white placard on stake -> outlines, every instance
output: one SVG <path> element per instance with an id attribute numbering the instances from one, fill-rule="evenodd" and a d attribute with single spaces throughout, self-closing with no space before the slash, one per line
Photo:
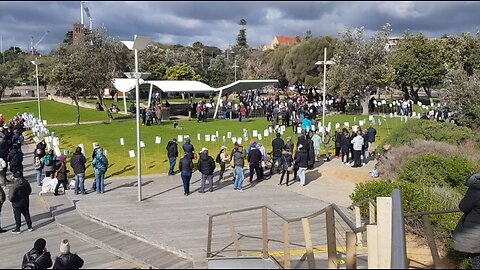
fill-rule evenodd
<path id="1" fill-rule="evenodd" d="M 52 142 L 54 146 L 59 146 L 60 145 L 59 138 L 58 137 L 54 137 L 53 140 L 53 142 Z"/>
<path id="2" fill-rule="evenodd" d="M 391 113 L 389 114 L 390 118 L 393 118 L 393 113 Z"/>
<path id="3" fill-rule="evenodd" d="M 233 144 L 235 144 L 237 141 L 238 140 L 234 137 L 231 138 Z"/>
<path id="4" fill-rule="evenodd" d="M 326 130 L 330 133 L 331 129 L 331 127 L 329 125 Z"/>
<path id="5" fill-rule="evenodd" d="M 340 127 L 340 123 L 336 123 L 335 125 L 335 129 L 341 128 Z"/>
<path id="6" fill-rule="evenodd" d="M 382 100 L 381 102 L 384 106 L 386 104 L 386 100 Z"/>
<path id="7" fill-rule="evenodd" d="M 214 135 L 211 135 L 211 140 L 214 142 L 216 142 L 216 138 L 218 138 Z"/>
<path id="8" fill-rule="evenodd" d="M 85 155 L 84 146 L 83 144 L 79 144 L 78 147 L 82 148 L 81 149 L 82 154 Z"/>
<path id="9" fill-rule="evenodd" d="M 373 121 L 374 120 L 374 116 L 373 115 L 369 115 L 369 121 Z"/>
<path id="10" fill-rule="evenodd" d="M 320 126 L 319 129 L 321 133 L 325 133 L 325 129 L 326 130 L 324 126 Z"/>
<path id="11" fill-rule="evenodd" d="M 302 132 L 302 128 L 301 127 L 297 127 L 297 134 L 301 134 Z"/>
<path id="12" fill-rule="evenodd" d="M 47 120 L 43 120 L 43 122 L 42 122 L 44 126 L 47 126 Z"/>
<path id="13" fill-rule="evenodd" d="M 40 141 L 41 140 L 37 137 L 34 137 L 33 139 L 36 144 L 38 144 Z"/>
<path id="14" fill-rule="evenodd" d="M 355 134 L 357 132 L 358 128 L 358 126 L 354 125 L 356 126 L 352 126 L 352 130 Z"/>
<path id="15" fill-rule="evenodd" d="M 286 130 L 286 126 L 282 125 L 281 128 L 282 132 L 285 132 Z"/>
<path id="16" fill-rule="evenodd" d="M 197 136 L 197 140 L 200 141 L 201 139 L 201 134 L 198 133 Z"/>
<path id="17" fill-rule="evenodd" d="M 226 136 L 223 136 L 223 141 L 225 144 L 226 140 Z"/>
<path id="18" fill-rule="evenodd" d="M 389 107 L 392 108 L 394 106 L 391 104 L 389 104 Z"/>
<path id="19" fill-rule="evenodd" d="M 217 130 L 215 134 L 218 139 L 219 136 L 219 130 L 218 132 Z"/>
<path id="20" fill-rule="evenodd" d="M 258 134 L 258 140 L 262 141 L 260 140 L 262 140 L 262 135 L 260 134 Z"/>
<path id="21" fill-rule="evenodd" d="M 143 148 L 145 147 L 145 143 L 142 141 L 140 141 L 140 147 Z"/>
<path id="22" fill-rule="evenodd" d="M 231 132 L 227 132 L 227 138 L 230 139 L 232 138 L 232 133 Z"/>
<path id="23" fill-rule="evenodd" d="M 253 137 L 258 137 L 258 131 L 257 130 L 253 130 Z"/>
<path id="24" fill-rule="evenodd" d="M 54 146 L 54 151 L 56 156 L 61 156 L 61 152 L 59 147 L 58 146 Z"/>
<path id="25" fill-rule="evenodd" d="M 183 142 L 183 135 L 178 135 L 177 138 L 178 143 L 179 142 Z"/>
<path id="26" fill-rule="evenodd" d="M 269 133 L 273 133 L 273 128 L 270 126 L 268 129 Z"/>
<path id="27" fill-rule="evenodd" d="M 349 127 L 349 122 L 344 122 L 344 127 L 345 127 L 349 128 L 350 126 Z"/>
<path id="28" fill-rule="evenodd" d="M 155 143 L 157 144 L 161 144 L 161 137 L 157 136 L 156 135 Z"/>
<path id="29" fill-rule="evenodd" d="M 129 156 L 130 158 L 134 158 L 135 157 L 135 153 L 134 150 L 129 150 Z"/>
<path id="30" fill-rule="evenodd" d="M 267 129 L 265 130 L 264 131 L 264 137 L 268 137 L 269 135 L 269 130 Z"/>
<path id="31" fill-rule="evenodd" d="M 124 138 L 120 138 L 120 145 L 124 146 L 125 142 L 124 143 Z"/>
<path id="32" fill-rule="evenodd" d="M 211 140 L 210 135 L 205 135 L 205 140 L 206 142 L 210 142 L 210 138 Z"/>
<path id="33" fill-rule="evenodd" d="M 64 150 L 64 156 L 66 156 L 70 155 L 70 151 L 68 150 Z"/>
<path id="34" fill-rule="evenodd" d="M 359 120 L 359 126 L 363 126 L 364 125 L 364 121 L 363 120 Z"/>
<path id="35" fill-rule="evenodd" d="M 238 138 L 238 139 L 237 141 L 240 146 L 242 143 L 242 138 Z"/>

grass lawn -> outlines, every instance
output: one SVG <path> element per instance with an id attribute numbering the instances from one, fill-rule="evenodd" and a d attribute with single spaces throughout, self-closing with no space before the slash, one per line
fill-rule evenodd
<path id="1" fill-rule="evenodd" d="M 42 119 L 46 119 L 49 124 L 66 123 L 76 122 L 76 107 L 69 105 L 49 100 L 41 100 L 41 107 Z M 38 118 L 38 105 L 37 101 L 32 101 L 30 102 L 24 102 L 4 104 L 0 104 L 0 111 L 6 119 L 10 119 L 18 113 L 31 112 Z M 100 112 L 95 110 L 84 108 L 80 108 L 80 122 L 97 121 L 108 120 L 107 112 Z M 114 118 L 124 118 L 128 116 L 120 114 L 113 114 Z"/>
<path id="2" fill-rule="evenodd" d="M 243 127 L 249 131 L 249 140 L 252 139 L 253 130 L 257 130 L 262 135 L 268 124 L 265 118 L 261 118 L 242 123 L 234 120 L 211 120 L 206 123 L 198 123 L 194 121 L 179 121 L 180 129 L 174 129 L 172 123 L 168 123 L 161 126 L 141 126 L 142 138 L 146 146 L 142 152 L 142 173 L 146 174 L 167 173 L 168 169 L 168 162 L 165 148 L 169 140 L 180 135 L 189 135 L 197 152 L 203 147 L 207 147 L 210 151 L 210 155 L 215 159 L 221 146 L 226 145 L 231 150 L 233 146 L 231 139 L 226 138 L 227 142 L 223 143 L 223 136 L 227 137 L 227 132 L 232 132 L 232 137 L 243 137 Z M 84 144 L 87 159 L 90 165 L 93 148 L 92 142 L 99 142 L 102 148 L 107 149 L 110 166 L 106 176 L 129 176 L 136 175 L 136 158 L 129 158 L 128 150 L 136 150 L 136 131 L 135 120 L 122 122 L 64 127 L 50 127 L 60 139 L 60 150 L 69 150 L 73 152 L 78 144 Z M 388 118 L 386 121 L 382 118 L 382 126 L 376 126 L 377 132 L 377 146 L 392 129 L 400 128 L 402 124 L 399 118 Z M 364 118 L 368 121 L 368 117 L 349 115 L 339 115 L 326 118 L 326 124 L 331 121 L 333 130 L 336 123 L 350 122 L 351 127 L 355 116 L 357 121 Z M 268 137 L 264 137 L 261 142 L 265 145 L 267 152 L 271 152 L 271 142 L 274 138 L 273 134 Z M 219 142 L 205 142 L 205 135 L 212 135 L 219 131 Z M 283 138 L 294 135 L 292 128 L 288 128 Z M 160 136 L 162 140 L 161 145 L 155 144 L 155 136 Z M 90 166 L 87 171 L 88 176 L 93 178 L 93 172 Z M 179 154 L 183 156 L 182 148 L 183 142 L 179 144 Z M 120 146 L 120 138 L 124 138 L 125 146 Z M 201 133 L 201 141 L 197 140 L 197 133 Z M 334 154 L 333 140 L 330 155 Z M 242 142 L 243 146 L 248 146 L 248 142 Z M 297 138 L 293 137 L 296 145 Z M 376 120 L 382 117 L 377 116 Z"/>

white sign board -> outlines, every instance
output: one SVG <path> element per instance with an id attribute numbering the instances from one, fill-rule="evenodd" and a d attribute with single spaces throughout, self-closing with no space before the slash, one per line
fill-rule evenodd
<path id="1" fill-rule="evenodd" d="M 253 130 L 253 137 L 258 137 L 258 131 L 257 130 Z"/>
<path id="2" fill-rule="evenodd" d="M 206 142 L 210 142 L 210 138 L 211 140 L 210 135 L 205 135 L 205 140 Z"/>
<path id="3" fill-rule="evenodd" d="M 129 155 L 132 159 L 133 158 L 135 157 L 135 153 L 134 150 L 129 150 Z"/>
<path id="4" fill-rule="evenodd" d="M 227 132 L 227 138 L 230 138 L 228 139 L 232 138 L 232 133 L 231 132 Z"/>
<path id="5" fill-rule="evenodd" d="M 140 141 L 140 147 L 143 148 L 145 147 L 145 143 L 142 141 Z"/>
<path id="6" fill-rule="evenodd" d="M 178 143 L 179 142 L 183 142 L 183 135 L 178 135 L 177 138 Z"/>
<path id="7" fill-rule="evenodd" d="M 269 135 L 269 130 L 267 129 L 265 130 L 264 131 L 264 137 L 268 137 Z"/>
<path id="8" fill-rule="evenodd" d="M 83 144 L 79 144 L 78 147 L 82 148 L 81 149 L 82 154 L 85 155 L 84 146 Z"/>
<path id="9" fill-rule="evenodd" d="M 201 136 L 198 132 L 197 136 L 197 140 L 200 141 L 201 140 Z"/>
<path id="10" fill-rule="evenodd" d="M 125 144 L 124 139 L 125 138 L 120 138 L 120 145 L 124 146 L 123 145 Z"/>
<path id="11" fill-rule="evenodd" d="M 156 135 L 155 142 L 157 144 L 161 144 L 161 137 L 157 136 Z"/>

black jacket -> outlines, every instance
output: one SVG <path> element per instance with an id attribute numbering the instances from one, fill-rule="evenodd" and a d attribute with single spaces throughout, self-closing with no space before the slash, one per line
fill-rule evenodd
<path id="1" fill-rule="evenodd" d="M 53 269 L 80 269 L 84 264 L 84 263 L 83 259 L 78 256 L 77 254 L 72 254 L 70 253 L 65 255 L 61 255 L 61 256 L 56 258 L 55 263 L 53 267 Z"/>
<path id="2" fill-rule="evenodd" d="M 253 149 L 248 153 L 248 159 L 247 157 L 248 162 L 254 165 L 258 165 L 262 159 L 262 154 L 259 149 L 255 149 L 257 148 Z"/>
<path id="3" fill-rule="evenodd" d="M 32 190 L 30 184 L 24 179 L 17 179 L 13 180 L 15 181 L 12 187 L 10 188 L 9 193 L 9 199 L 11 202 L 13 207 L 15 208 L 28 207 L 29 205 L 29 195 L 31 194 Z"/>
<path id="4" fill-rule="evenodd" d="M 179 163 L 179 168 L 180 172 L 187 173 L 193 173 L 194 165 L 192 159 L 191 159 L 187 156 L 186 156 L 182 158 Z"/>
<path id="5" fill-rule="evenodd" d="M 0 209 L 1 207 L 6 200 L 6 195 L 2 187 L 0 185 Z"/>
<path id="6" fill-rule="evenodd" d="M 215 169 L 215 163 L 212 157 L 202 153 L 200 156 L 198 163 L 198 170 L 203 174 L 208 175 L 212 175 Z"/>
<path id="7" fill-rule="evenodd" d="M 174 158 L 178 157 L 178 150 L 177 143 L 173 141 L 169 141 L 167 145 L 168 158 Z"/>
<path id="8" fill-rule="evenodd" d="M 186 143 L 183 145 L 183 149 L 185 153 L 187 153 L 188 158 L 193 159 L 194 155 L 193 153 L 194 151 L 194 146 L 190 143 Z"/>
<path id="9" fill-rule="evenodd" d="M 277 138 L 272 141 L 273 152 L 273 156 L 276 157 L 280 157 L 282 155 L 282 151 L 285 145 L 284 140 L 280 138 Z"/>
<path id="10" fill-rule="evenodd" d="M 368 142 L 375 142 L 376 130 L 375 128 L 371 127 L 370 126 L 367 130 L 368 140 Z"/>
<path id="11" fill-rule="evenodd" d="M 36 149 L 40 149 L 41 151 L 40 155 L 38 156 L 42 157 L 45 156 L 46 152 L 46 143 L 40 142 L 36 145 Z M 35 151 L 35 155 L 37 155 L 36 153 Z"/>
<path id="12" fill-rule="evenodd" d="M 68 180 L 67 175 L 68 171 L 69 172 L 66 167 L 66 164 L 64 163 L 60 163 L 60 167 L 58 168 L 56 172 L 57 172 L 57 180 L 60 181 Z"/>
<path id="13" fill-rule="evenodd" d="M 298 168 L 307 168 L 308 166 L 308 155 L 307 151 L 303 150 L 298 151 L 296 155 L 295 163 L 295 167 Z"/>
<path id="14" fill-rule="evenodd" d="M 18 148 L 14 147 L 10 152 L 7 157 L 7 160 L 5 161 L 8 161 L 10 168 L 11 171 L 13 172 L 18 171 L 22 171 L 23 169 L 23 164 L 22 166 L 23 160 L 23 154 Z"/>
<path id="15" fill-rule="evenodd" d="M 9 153 L 9 147 L 7 142 L 5 138 L 4 140 L 0 142 L 0 158 L 2 158 L 6 161 L 7 161 L 7 157 Z"/>
<path id="16" fill-rule="evenodd" d="M 341 147 L 342 135 L 343 137 L 342 133 L 336 132 L 335 137 L 335 145 L 336 149 L 337 147 Z"/>
<path id="17" fill-rule="evenodd" d="M 347 151 L 349 150 L 351 142 L 351 136 L 347 137 L 346 136 L 342 134 L 341 141 L 341 146 L 342 150 L 346 152 Z"/>
<path id="18" fill-rule="evenodd" d="M 32 250 L 26 253 L 23 258 L 22 264 L 22 268 L 29 262 L 33 260 L 38 264 L 39 269 L 46 269 L 50 268 L 53 264 L 51 258 L 51 256 L 49 252 L 43 253 L 43 251 L 39 251 L 32 249 Z"/>
<path id="19" fill-rule="evenodd" d="M 85 166 L 86 162 L 87 162 L 85 157 L 81 152 L 79 153 L 75 152 L 73 156 L 71 158 L 70 164 L 75 174 L 85 173 L 86 168 Z"/>

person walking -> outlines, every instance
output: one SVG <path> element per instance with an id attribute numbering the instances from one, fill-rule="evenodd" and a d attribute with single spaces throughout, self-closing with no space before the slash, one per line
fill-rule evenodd
<path id="1" fill-rule="evenodd" d="M 1 220 L 1 211 L 3 204 L 6 200 L 6 195 L 1 185 L 0 186 L 0 222 Z M 1 222 L 0 224 L 0 233 L 2 233 L 6 232 L 1 226 Z"/>
<path id="2" fill-rule="evenodd" d="M 31 187 L 28 181 L 25 180 L 21 172 L 16 172 L 13 176 L 13 185 L 9 191 L 9 199 L 12 204 L 15 222 L 16 226 L 12 233 L 16 234 L 20 234 L 21 222 L 21 215 L 23 215 L 25 219 L 26 223 L 28 227 L 28 231 L 32 232 L 33 230 L 32 223 L 29 211 L 29 197 L 32 191 Z"/>
<path id="3" fill-rule="evenodd" d="M 178 147 L 176 141 L 177 141 L 176 138 L 174 138 L 170 141 L 169 141 L 166 148 L 170 166 L 168 174 L 169 175 L 171 176 L 174 175 L 174 169 L 178 155 Z"/>
<path id="4" fill-rule="evenodd" d="M 247 155 L 246 151 L 243 148 L 243 146 L 239 145 L 233 155 L 234 164 L 235 172 L 235 177 L 234 190 L 241 192 L 243 192 L 242 185 L 243 185 L 244 175 L 243 166 L 244 168 L 244 160 Z"/>
<path id="5" fill-rule="evenodd" d="M 60 162 L 60 166 L 59 167 L 56 171 L 55 176 L 56 177 L 58 181 L 56 186 L 55 188 L 54 195 L 57 196 L 59 195 L 58 190 L 61 184 L 64 188 L 64 193 L 62 194 L 66 194 L 66 191 L 68 187 L 68 180 L 67 175 L 69 171 L 66 166 L 66 157 L 64 156 L 60 156 L 59 158 Z"/>
<path id="6" fill-rule="evenodd" d="M 55 259 L 55 262 L 53 266 L 53 269 L 78 269 L 82 268 L 84 264 L 84 260 L 79 256 L 76 254 L 72 254 L 70 251 L 70 244 L 68 240 L 69 239 L 63 239 L 60 244 L 60 256 Z"/>
<path id="7" fill-rule="evenodd" d="M 330 136 L 328 131 L 325 131 L 324 140 L 323 142 L 325 151 L 326 153 L 326 159 L 325 157 L 324 161 L 330 161 L 329 153 L 330 145 Z"/>
<path id="8" fill-rule="evenodd" d="M 86 167 L 85 165 L 87 161 L 86 162 L 86 158 L 82 153 L 82 149 L 79 147 L 77 147 L 75 152 L 71 158 L 70 163 L 71 167 L 72 167 L 76 177 L 75 185 L 75 189 L 74 191 L 75 195 L 79 195 L 79 191 L 84 195 L 86 195 L 84 184 Z"/>
<path id="9" fill-rule="evenodd" d="M 466 194 L 459 204 L 460 210 L 464 213 L 453 233 L 453 249 L 457 251 L 470 254 L 472 258 L 472 269 L 480 269 L 480 242 L 478 238 L 480 234 L 480 173 L 477 173 L 470 176 L 467 180 L 466 184 L 468 188 Z"/>
<path id="10" fill-rule="evenodd" d="M 43 162 L 45 174 L 46 177 L 48 177 L 53 174 L 54 174 L 55 170 L 55 159 L 54 152 L 51 148 L 43 158 Z"/>
<path id="11" fill-rule="evenodd" d="M 213 192 L 213 175 L 215 168 L 215 163 L 212 157 L 208 155 L 208 149 L 206 148 L 202 148 L 197 166 L 198 166 L 198 170 L 202 173 L 201 180 L 201 187 L 199 192 L 201 193 L 205 193 L 205 182 L 208 181 L 210 185 L 210 192 Z"/>
<path id="12" fill-rule="evenodd" d="M 190 138 L 186 138 L 185 140 L 185 144 L 183 145 L 183 149 L 186 154 L 187 154 L 188 158 L 193 159 L 194 159 L 194 152 L 195 150 L 193 144 L 191 144 L 191 142 Z"/>
<path id="13" fill-rule="evenodd" d="M 282 173 L 280 180 L 279 185 L 283 185 L 282 184 L 285 174 L 287 175 L 285 184 L 287 185 L 285 186 L 289 186 L 289 180 L 290 172 L 294 169 L 292 168 L 293 162 L 292 153 L 291 153 L 289 148 L 286 144 L 282 152 L 282 157 L 281 159 L 280 166 Z"/>
<path id="14" fill-rule="evenodd" d="M 104 193 L 104 182 L 105 174 L 108 169 L 108 160 L 103 153 L 103 149 L 99 147 L 96 151 L 96 154 L 94 159 L 92 162 L 92 168 L 93 166 L 95 172 L 96 192 L 100 194 Z"/>
<path id="15" fill-rule="evenodd" d="M 194 167 L 193 161 L 192 160 L 187 153 L 184 153 L 184 157 L 180 160 L 179 165 L 179 170 L 181 173 L 181 178 L 183 183 L 184 191 L 184 195 L 187 196 L 190 194 L 190 181 L 193 173 Z"/>
<path id="16" fill-rule="evenodd" d="M 51 259 L 51 255 L 48 251 L 46 247 L 46 240 L 42 238 L 35 240 L 33 249 L 28 252 L 23 256 L 22 265 L 22 269 L 46 269 L 50 268 L 53 264 Z"/>
<path id="17" fill-rule="evenodd" d="M 219 154 L 216 161 L 220 164 L 220 169 L 219 182 L 223 180 L 224 174 L 226 167 L 226 161 L 227 163 L 230 159 L 227 152 L 227 148 L 226 146 L 222 146 Z"/>
<path id="18" fill-rule="evenodd" d="M 250 170 L 249 182 L 252 183 L 254 172 L 256 172 L 257 176 L 257 180 L 258 182 L 262 181 L 263 176 L 261 175 L 260 170 L 260 163 L 262 160 L 262 155 L 260 151 L 257 147 L 256 143 L 251 144 L 251 150 L 248 154 L 247 161 L 248 159 L 249 165 L 249 172 Z"/>
<path id="19" fill-rule="evenodd" d="M 357 134 L 352 140 L 353 148 L 353 155 L 354 163 L 352 167 L 355 168 L 360 167 L 362 166 L 361 161 L 361 152 L 364 144 L 364 140 L 361 133 L 361 130 L 359 130 L 358 129 Z"/>
<path id="20" fill-rule="evenodd" d="M 339 127 L 336 131 L 335 136 L 333 139 L 335 143 L 335 157 L 336 159 L 340 158 L 341 145 L 342 139 L 342 132 L 340 128 Z"/>
<path id="21" fill-rule="evenodd" d="M 297 148 L 298 148 L 295 163 L 295 165 L 298 169 L 298 173 L 297 171 L 298 176 L 300 179 L 300 184 L 301 186 L 305 186 L 305 180 L 306 182 L 305 176 L 306 178 L 305 173 L 308 167 L 308 153 L 305 149 L 302 144 L 299 144 Z"/>

